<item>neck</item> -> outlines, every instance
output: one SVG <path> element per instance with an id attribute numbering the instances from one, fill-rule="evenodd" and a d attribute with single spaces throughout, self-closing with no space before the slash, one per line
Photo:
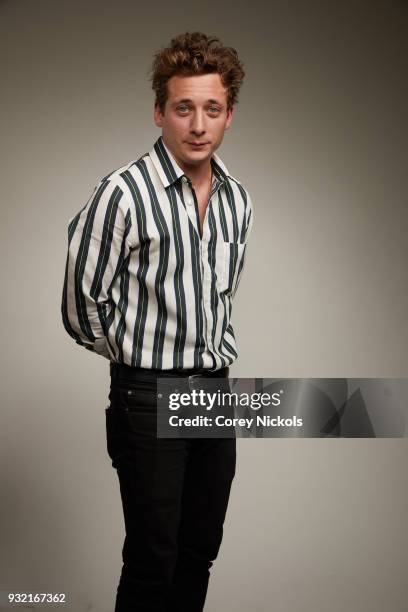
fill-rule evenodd
<path id="1" fill-rule="evenodd" d="M 205 164 L 190 166 L 177 160 L 177 162 L 180 167 L 191 181 L 194 187 L 200 187 L 208 184 L 211 179 L 212 169 L 210 160 L 207 160 Z"/>
<path id="2" fill-rule="evenodd" d="M 212 172 L 211 159 L 204 160 L 202 163 L 196 165 L 190 164 L 185 163 L 177 157 L 165 141 L 164 143 L 171 153 L 179 166 L 191 181 L 194 187 L 200 187 L 208 184 L 211 179 Z"/>

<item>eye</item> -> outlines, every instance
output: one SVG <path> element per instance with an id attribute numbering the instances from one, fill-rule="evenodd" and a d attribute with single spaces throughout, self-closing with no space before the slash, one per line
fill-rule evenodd
<path id="1" fill-rule="evenodd" d="M 210 107 L 209 108 L 209 112 L 213 114 L 219 113 L 220 111 L 220 109 L 218 107 L 212 106 Z"/>
<path id="2" fill-rule="evenodd" d="M 177 106 L 176 110 L 181 113 L 184 114 L 187 112 L 188 112 L 188 106 L 184 104 L 182 104 Z"/>

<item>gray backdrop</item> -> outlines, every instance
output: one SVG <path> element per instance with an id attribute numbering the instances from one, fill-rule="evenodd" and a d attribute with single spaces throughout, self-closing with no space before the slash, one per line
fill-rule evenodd
<path id="1" fill-rule="evenodd" d="M 60 308 L 69 218 L 85 204 L 99 178 L 149 150 L 160 132 L 153 124 L 153 95 L 147 77 L 153 52 L 181 31 L 197 29 L 214 34 L 240 51 L 247 73 L 234 121 L 218 153 L 253 196 L 255 219 L 246 268 L 235 302 L 233 321 L 241 354 L 231 374 L 249 377 L 407 377 L 407 210 L 406 193 L 408 4 L 402 0 L 327 2 L 247 2 L 219 3 L 102 1 L 4 0 L 0 4 L 0 32 L 2 68 L 1 161 L 2 200 L 1 247 L 2 278 L 1 543 L 0 590 L 67 592 L 75 611 L 111 612 L 120 570 L 124 528 L 118 482 L 105 447 L 105 414 L 109 384 L 108 361 L 77 346 L 63 330 Z M 220 555 L 214 566 L 206 606 L 207 612 L 404 612 L 407 599 L 407 440 L 242 439 L 238 441 L 238 462 Z"/>

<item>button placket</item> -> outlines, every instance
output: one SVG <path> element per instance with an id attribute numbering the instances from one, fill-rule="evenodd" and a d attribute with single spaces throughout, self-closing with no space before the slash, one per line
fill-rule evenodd
<path id="1" fill-rule="evenodd" d="M 200 235 L 199 227 L 197 227 L 197 221 L 194 206 L 194 200 L 190 184 L 187 177 L 183 175 L 182 179 L 183 187 L 182 185 L 183 194 L 183 198 L 186 205 L 186 210 L 189 217 L 194 226 Z"/>

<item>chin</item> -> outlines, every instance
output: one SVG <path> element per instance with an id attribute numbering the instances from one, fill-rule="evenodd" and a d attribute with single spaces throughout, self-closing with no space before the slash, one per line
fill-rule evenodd
<path id="1" fill-rule="evenodd" d="M 211 157 L 212 153 L 209 151 L 199 151 L 201 150 L 193 151 L 189 150 L 185 155 L 186 159 L 196 160 L 204 160 Z"/>
<path id="2" fill-rule="evenodd" d="M 212 147 L 209 147 L 204 150 L 195 150 L 188 146 L 183 143 L 179 148 L 179 154 L 181 159 L 186 163 L 195 164 L 204 162 L 206 160 L 211 158 L 212 154 Z"/>

